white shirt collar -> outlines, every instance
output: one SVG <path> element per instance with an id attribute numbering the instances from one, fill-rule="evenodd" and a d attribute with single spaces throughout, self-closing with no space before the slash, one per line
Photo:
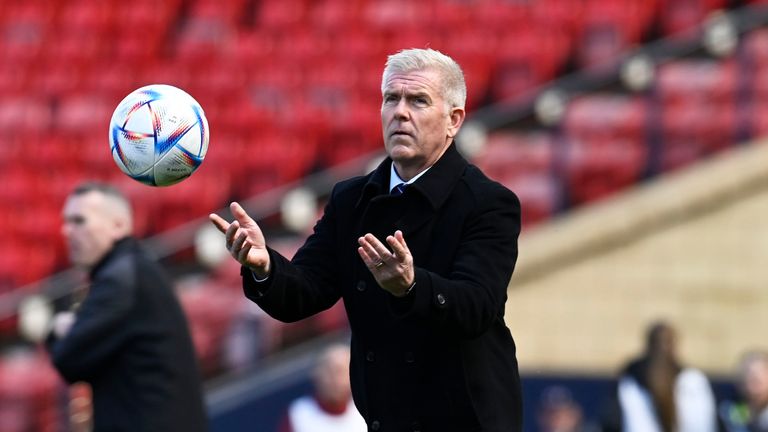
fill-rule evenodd
<path id="1" fill-rule="evenodd" d="M 391 164 L 390 181 L 389 190 L 390 192 L 398 185 L 402 183 L 408 184 L 412 184 L 414 182 L 431 168 L 431 166 L 426 168 L 408 181 L 403 180 L 397 173 L 393 163 Z"/>

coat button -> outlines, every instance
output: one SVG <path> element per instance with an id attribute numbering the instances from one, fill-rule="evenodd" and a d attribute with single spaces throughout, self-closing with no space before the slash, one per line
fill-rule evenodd
<path id="1" fill-rule="evenodd" d="M 361 280 L 357 282 L 356 289 L 361 292 L 365 291 L 366 287 L 366 282 Z"/>
<path id="2" fill-rule="evenodd" d="M 446 301 L 445 296 L 442 294 L 437 294 L 436 298 L 439 305 L 445 305 Z"/>
<path id="3" fill-rule="evenodd" d="M 374 362 L 375 360 L 375 355 L 373 351 L 368 351 L 366 354 L 366 360 L 369 362 Z"/>
<path id="4" fill-rule="evenodd" d="M 379 430 L 381 426 L 379 421 L 375 420 L 371 422 L 371 430 L 376 431 L 378 431 Z"/>
<path id="5" fill-rule="evenodd" d="M 415 362 L 415 358 L 413 352 L 407 351 L 409 352 L 406 352 L 404 357 L 406 363 L 413 363 Z"/>

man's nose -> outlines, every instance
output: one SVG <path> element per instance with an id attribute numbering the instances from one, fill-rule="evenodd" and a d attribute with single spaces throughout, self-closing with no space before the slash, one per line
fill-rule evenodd
<path id="1" fill-rule="evenodd" d="M 399 101 L 395 107 L 394 114 L 395 118 L 400 119 L 405 119 L 409 118 L 410 114 L 408 108 L 405 98 L 404 98 Z"/>

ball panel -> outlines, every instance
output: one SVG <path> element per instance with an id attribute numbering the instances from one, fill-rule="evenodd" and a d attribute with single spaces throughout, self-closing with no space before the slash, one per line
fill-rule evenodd
<path id="1" fill-rule="evenodd" d="M 203 160 L 196 160 L 190 157 L 188 152 L 177 146 L 172 148 L 159 160 L 154 164 L 154 181 L 159 186 L 166 186 L 177 183 L 191 175 L 195 171 Z"/>

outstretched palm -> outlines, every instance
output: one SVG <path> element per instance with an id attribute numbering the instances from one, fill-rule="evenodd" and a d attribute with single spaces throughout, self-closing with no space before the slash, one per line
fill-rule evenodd
<path id="1" fill-rule="evenodd" d="M 231 224 L 216 214 L 210 214 L 209 219 L 221 232 L 225 234 L 227 250 L 239 263 L 250 268 L 260 277 L 266 277 L 269 273 L 269 266 L 270 262 L 265 239 L 263 233 L 258 225 L 236 201 L 229 206 L 235 219 Z"/>

